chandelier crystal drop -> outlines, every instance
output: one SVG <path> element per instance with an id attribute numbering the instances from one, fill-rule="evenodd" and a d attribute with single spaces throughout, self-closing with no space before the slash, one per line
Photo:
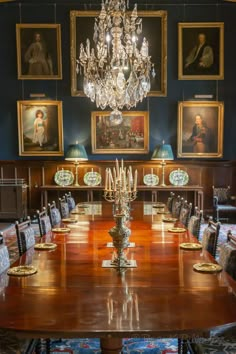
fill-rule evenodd
<path id="1" fill-rule="evenodd" d="M 121 111 L 125 105 L 129 109 L 136 106 L 138 102 L 142 101 L 149 91 L 151 87 L 150 76 L 156 77 L 155 70 L 149 54 L 148 42 L 144 36 L 140 49 L 138 49 L 138 37 L 142 32 L 142 19 L 138 17 L 136 4 L 131 14 L 126 14 L 126 6 L 128 9 L 128 0 L 111 0 L 107 0 L 101 4 L 101 10 L 99 16 L 95 18 L 93 40 L 95 44 L 95 48 L 91 48 L 90 40 L 86 39 L 86 45 L 80 44 L 80 50 L 79 59 L 76 60 L 77 64 L 77 74 L 83 75 L 83 88 L 84 92 L 98 108 L 105 109 L 108 105 L 113 111 L 112 113 L 114 117 L 122 116 Z"/>

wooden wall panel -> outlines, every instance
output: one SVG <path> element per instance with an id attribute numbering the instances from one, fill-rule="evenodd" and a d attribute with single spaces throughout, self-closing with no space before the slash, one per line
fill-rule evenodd
<path id="1" fill-rule="evenodd" d="M 236 176 L 236 161 L 167 161 L 165 169 L 165 184 L 170 185 L 169 176 L 170 172 L 178 168 L 187 171 L 189 175 L 189 185 L 198 185 L 203 186 L 204 196 L 204 212 L 208 214 L 211 213 L 212 205 L 212 185 L 220 186 L 221 185 L 230 185 L 232 190 L 232 194 L 236 196 L 236 186 L 235 182 Z M 43 185 L 55 185 L 54 178 L 55 173 L 60 169 L 68 169 L 75 173 L 75 168 L 73 163 L 65 161 L 61 162 L 55 161 L 0 161 L 1 178 L 24 178 L 28 186 L 28 209 L 30 214 L 41 207 L 41 195 L 39 187 Z M 138 184 L 143 186 L 143 178 L 145 174 L 151 173 L 151 169 L 153 169 L 153 173 L 157 174 L 161 182 L 162 170 L 159 161 L 124 161 L 125 166 L 131 165 L 133 170 L 138 169 Z M 79 164 L 79 181 L 80 185 L 84 185 L 83 177 L 86 172 L 93 170 L 99 172 L 102 176 L 102 186 L 105 178 L 105 168 L 114 166 L 114 161 L 87 161 Z M 86 192 L 79 192 L 81 201 L 86 200 Z M 101 192 L 97 192 L 97 197 L 101 198 Z M 55 193 L 54 197 L 57 198 L 59 194 Z M 143 194 L 145 199 L 148 194 Z"/>

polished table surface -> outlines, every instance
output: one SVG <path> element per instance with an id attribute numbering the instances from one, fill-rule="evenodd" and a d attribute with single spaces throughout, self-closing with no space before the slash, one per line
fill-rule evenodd
<path id="1" fill-rule="evenodd" d="M 206 274 L 193 271 L 193 263 L 214 261 L 206 251 L 189 251 L 179 249 L 179 243 L 196 241 L 188 232 L 180 233 L 171 233 L 167 231 L 172 224 L 162 222 L 162 217 L 150 203 L 137 202 L 132 204 L 132 218 L 128 225 L 131 229 L 130 242 L 135 242 L 135 247 L 129 248 L 128 259 L 136 260 L 138 267 L 127 269 L 122 275 L 113 268 L 102 268 L 102 260 L 111 259 L 113 250 L 107 246 L 107 242 L 113 241 L 107 231 L 115 225 L 112 215 L 112 205 L 108 203 L 88 204 L 85 215 L 72 215 L 79 220 L 74 224 L 70 224 L 71 232 L 67 234 L 53 234 L 53 241 L 58 245 L 54 251 L 37 251 L 31 248 L 20 260 L 21 264 L 33 264 L 39 270 L 36 274 L 25 277 L 16 277 L 3 274 L 0 279 L 1 286 L 0 299 L 0 327 L 15 330 L 19 335 L 35 337 L 99 337 L 103 338 L 137 336 L 154 336 L 159 337 L 189 335 L 199 335 L 219 326 L 236 323 L 236 283 L 225 272 Z"/>

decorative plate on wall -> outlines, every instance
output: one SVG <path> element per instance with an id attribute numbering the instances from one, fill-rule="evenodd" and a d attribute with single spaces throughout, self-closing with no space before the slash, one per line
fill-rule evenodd
<path id="1" fill-rule="evenodd" d="M 90 171 L 92 172 L 87 172 L 84 176 L 84 183 L 89 186 L 95 186 L 100 184 L 102 179 L 100 174 L 97 172 Z"/>
<path id="2" fill-rule="evenodd" d="M 187 172 L 179 169 L 175 170 L 173 170 L 169 175 L 169 180 L 172 185 L 177 186 L 183 186 L 187 184 L 189 180 L 189 177 Z"/>
<path id="3" fill-rule="evenodd" d="M 72 184 L 74 180 L 74 176 L 72 172 L 71 171 L 62 169 L 62 170 L 57 171 L 54 176 L 54 180 L 56 184 L 58 184 L 60 186 L 67 186 Z"/>
<path id="4" fill-rule="evenodd" d="M 150 186 L 154 186 L 158 184 L 159 182 L 159 177 L 157 175 L 153 174 L 147 174 L 143 177 L 143 181 L 145 185 Z"/>

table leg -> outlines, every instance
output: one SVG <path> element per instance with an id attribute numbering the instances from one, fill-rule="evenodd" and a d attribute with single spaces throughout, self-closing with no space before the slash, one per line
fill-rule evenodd
<path id="1" fill-rule="evenodd" d="M 104 354 L 120 354 L 122 351 L 122 338 L 101 338 L 100 341 L 101 349 L 101 353 Z"/>

